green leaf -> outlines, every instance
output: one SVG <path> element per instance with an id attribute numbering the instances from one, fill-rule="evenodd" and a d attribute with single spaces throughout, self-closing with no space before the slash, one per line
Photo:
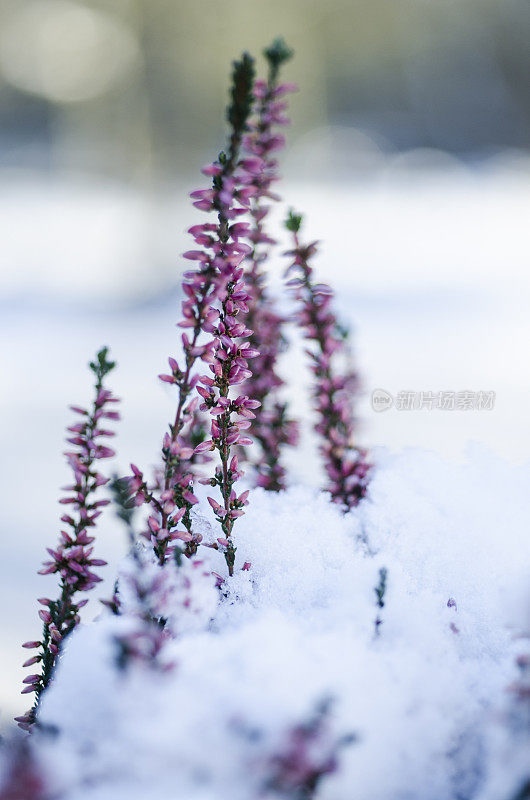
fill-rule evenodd
<path id="1" fill-rule="evenodd" d="M 292 209 L 290 209 L 287 217 L 284 224 L 287 229 L 288 230 L 294 233 L 298 233 L 301 227 L 303 219 L 303 215 L 295 213 Z"/>

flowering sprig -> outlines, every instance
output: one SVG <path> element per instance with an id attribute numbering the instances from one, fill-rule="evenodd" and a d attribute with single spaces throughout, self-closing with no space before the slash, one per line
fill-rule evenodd
<path id="1" fill-rule="evenodd" d="M 304 333 L 304 338 L 313 345 L 306 350 L 312 362 L 311 369 L 315 377 L 313 393 L 318 419 L 314 429 L 320 436 L 320 451 L 323 458 L 328 479 L 327 489 L 330 493 L 332 500 L 347 510 L 356 505 L 365 494 L 369 469 L 365 451 L 355 446 L 354 441 L 355 422 L 352 401 L 357 391 L 358 381 L 356 373 L 350 369 L 339 373 L 336 366 L 337 356 L 347 356 L 344 334 L 337 322 L 332 306 L 333 293 L 330 286 L 313 282 L 313 270 L 309 262 L 316 252 L 316 242 L 301 244 L 298 235 L 303 217 L 291 211 L 285 224 L 293 237 L 294 248 L 286 253 L 293 261 L 286 271 L 286 276 L 292 276 L 287 285 L 292 288 L 299 308 L 296 314 L 296 321 Z"/>
<path id="2" fill-rule="evenodd" d="M 530 733 L 530 652 L 518 654 L 515 662 L 519 672 L 518 680 L 509 687 L 512 694 L 520 704 L 518 711 L 525 712 L 526 725 Z"/>
<path id="3" fill-rule="evenodd" d="M 285 112 L 287 105 L 283 97 L 297 88 L 292 84 L 278 82 L 280 68 L 294 54 L 279 37 L 264 52 L 268 65 L 268 80 L 257 80 L 254 86 L 255 116 L 250 125 L 250 132 L 244 136 L 244 146 L 247 151 L 261 160 L 261 168 L 256 174 L 253 181 L 256 192 L 251 201 L 250 214 L 252 222 L 248 239 L 252 244 L 252 251 L 246 261 L 246 280 L 250 295 L 247 323 L 253 332 L 249 338 L 249 344 L 260 353 L 253 365 L 253 374 L 245 384 L 244 391 L 261 402 L 261 412 L 252 425 L 252 434 L 259 446 L 259 458 L 256 464 L 257 484 L 268 490 L 276 491 L 285 488 L 285 469 L 280 462 L 282 446 L 296 444 L 298 437 L 298 424 L 288 417 L 287 404 L 278 401 L 276 390 L 284 384 L 277 371 L 277 363 L 280 351 L 287 345 L 282 330 L 285 319 L 275 310 L 274 305 L 266 290 L 263 266 L 275 241 L 266 231 L 265 222 L 270 210 L 267 200 L 279 200 L 278 195 L 272 192 L 271 187 L 278 179 L 278 163 L 275 153 L 285 145 L 285 138 L 275 129 L 290 124 Z"/>
<path id="4" fill-rule="evenodd" d="M 59 545 L 54 549 L 46 548 L 52 559 L 45 562 L 39 574 L 59 573 L 60 579 L 60 594 L 58 599 L 40 598 L 39 603 L 44 607 L 38 612 L 43 624 L 42 640 L 23 643 L 23 648 L 39 650 L 37 654 L 31 657 L 24 663 L 25 668 L 39 664 L 40 672 L 25 677 L 23 693 L 35 693 L 34 707 L 24 715 L 15 719 L 21 727 L 27 730 L 34 723 L 41 695 L 50 682 L 63 641 L 79 622 L 79 610 L 87 603 L 87 599 L 77 599 L 78 595 L 91 589 L 102 580 L 93 568 L 104 566 L 106 561 L 92 557 L 94 537 L 90 533 L 108 500 L 94 500 L 94 494 L 109 480 L 96 469 L 96 461 L 115 456 L 115 451 L 101 442 L 116 434 L 102 427 L 105 420 L 119 420 L 119 413 L 110 406 L 119 401 L 103 385 L 104 379 L 115 366 L 115 362 L 108 360 L 108 348 L 103 348 L 89 365 L 95 376 L 95 398 L 91 410 L 72 405 L 72 410 L 81 417 L 81 421 L 67 428 L 70 435 L 66 441 L 74 447 L 65 454 L 74 478 L 73 483 L 63 488 L 69 493 L 58 502 L 72 507 L 71 512 L 63 515 L 60 519 L 70 530 L 61 531 Z"/>
<path id="5" fill-rule="evenodd" d="M 49 771 L 45 769 L 42 757 L 37 754 L 37 750 L 32 744 L 32 739 L 17 737 L 10 741 L 2 741 L 2 762 L 0 762 L 0 800 L 58 800 L 58 796 L 52 788 Z"/>
<path id="6" fill-rule="evenodd" d="M 265 784 L 265 797 L 280 796 L 294 800 L 309 800 L 314 797 L 323 778 L 337 771 L 339 764 L 339 755 L 342 748 L 355 742 L 356 738 L 354 734 L 338 737 L 332 735 L 329 722 L 330 710 L 330 701 L 324 700 L 317 708 L 314 714 L 304 723 L 295 726 L 289 730 L 281 749 L 271 757 L 268 766 L 269 774 Z"/>
<path id="7" fill-rule="evenodd" d="M 192 226 L 189 231 L 200 248 L 184 252 L 184 258 L 198 263 L 198 269 L 185 272 L 182 286 L 185 297 L 182 307 L 183 319 L 177 324 L 185 330 L 182 336 L 184 359 L 181 364 L 174 358 L 169 359 L 170 372 L 159 376 L 161 380 L 178 388 L 178 403 L 175 418 L 164 438 L 162 450 L 164 470 L 159 486 L 149 489 L 141 470 L 132 464 L 131 486 L 137 504 L 148 503 L 151 507 L 147 534 L 162 565 L 178 540 L 185 542 L 187 555 L 194 555 L 203 537 L 192 530 L 191 509 L 198 501 L 193 492 L 194 474 L 191 464 L 193 459 L 207 460 L 207 451 L 213 447 L 211 441 L 205 446 L 195 439 L 192 426 L 199 400 L 193 393 L 200 376 L 193 370 L 198 359 L 211 364 L 217 359 L 216 338 L 204 342 L 203 333 L 213 334 L 218 328 L 219 309 L 215 308 L 216 301 L 222 300 L 224 310 L 229 317 L 231 305 L 240 301 L 237 291 L 237 266 L 251 248 L 240 240 L 248 231 L 247 223 L 237 222 L 237 218 L 245 213 L 254 190 L 252 184 L 252 172 L 261 166 L 253 159 L 239 161 L 240 149 L 252 103 L 252 89 L 254 77 L 254 61 L 247 53 L 239 61 L 234 62 L 230 103 L 227 110 L 230 133 L 227 151 L 220 153 L 217 161 L 204 168 L 203 172 L 212 178 L 212 188 L 192 191 L 193 205 L 200 210 L 217 213 L 217 221 Z M 187 435 L 182 431 L 189 422 Z"/>
<path id="8" fill-rule="evenodd" d="M 230 577 L 233 573 L 236 549 L 231 538 L 234 520 L 244 514 L 244 506 L 248 505 L 249 490 L 244 491 L 238 498 L 233 487 L 243 473 L 239 469 L 237 454 L 231 457 L 231 451 L 234 445 L 252 445 L 252 439 L 240 434 L 250 426 L 250 420 L 255 418 L 254 410 L 260 406 L 260 402 L 242 394 L 232 400 L 229 396 L 230 390 L 245 381 L 250 372 L 247 359 L 255 356 L 256 352 L 246 343 L 240 343 L 239 339 L 249 336 L 249 332 L 243 323 L 237 323 L 237 316 L 244 304 L 242 300 L 234 301 L 232 292 L 223 303 L 215 338 L 215 359 L 211 367 L 214 377 L 205 376 L 200 379 L 203 385 L 198 388 L 204 400 L 203 408 L 208 410 L 212 418 L 211 427 L 211 439 L 198 446 L 199 452 L 207 448 L 217 450 L 221 461 L 212 478 L 207 481 L 211 486 L 219 486 L 222 498 L 222 505 L 210 496 L 208 500 L 221 527 L 224 536 L 217 538 L 218 546 L 224 553 Z M 246 296 L 240 284 L 242 269 L 233 274 L 240 276 L 233 281 L 238 295 Z"/>
<path id="9" fill-rule="evenodd" d="M 117 662 L 119 667 L 125 668 L 134 662 L 143 664 L 153 669 L 167 671 L 173 667 L 174 663 L 167 653 L 166 644 L 188 630 L 206 625 L 209 621 L 218 601 L 218 594 L 215 577 L 199 557 L 185 558 L 178 546 L 173 550 L 172 557 L 161 566 L 153 555 L 153 551 L 137 542 L 120 569 L 117 594 L 119 602 L 118 614 L 124 619 L 124 628 L 115 637 L 118 648 Z"/>
<path id="10" fill-rule="evenodd" d="M 174 666 L 174 662 L 167 657 L 166 643 L 190 628 L 209 621 L 218 599 L 215 577 L 199 558 L 184 558 L 183 550 L 176 546 L 170 558 L 162 566 L 154 556 L 153 551 L 145 546 L 137 537 L 133 523 L 135 509 L 131 501 L 128 479 L 113 478 L 111 486 L 117 513 L 126 526 L 130 547 L 130 553 L 123 563 L 112 599 L 103 603 L 115 614 L 123 617 L 124 627 L 115 637 L 118 648 L 117 663 L 121 669 L 128 668 L 133 662 L 144 664 L 150 668 L 166 672 Z"/>
<path id="11" fill-rule="evenodd" d="M 249 446 L 253 441 L 242 434 L 255 416 L 253 410 L 260 406 L 260 402 L 245 395 L 230 397 L 231 390 L 251 377 L 248 360 L 260 354 L 245 341 L 252 333 L 243 320 L 248 313 L 250 296 L 245 283 L 241 262 L 251 249 L 239 239 L 248 234 L 248 223 L 231 222 L 247 209 L 251 198 L 256 192 L 255 177 L 262 167 L 261 158 L 238 158 L 253 100 L 254 65 L 251 58 L 246 55 L 234 65 L 232 100 L 227 116 L 232 129 L 228 154 L 221 153 L 218 161 L 206 170 L 214 176 L 213 190 L 193 194 L 198 197 L 196 205 L 204 210 L 217 210 L 218 223 L 191 228 L 202 249 L 184 254 L 189 258 L 200 261 L 203 266 L 199 273 L 192 273 L 189 279 L 197 282 L 205 264 L 213 271 L 212 289 L 209 306 L 202 328 L 213 335 L 199 356 L 209 365 L 211 376 L 201 376 L 197 390 L 203 401 L 200 408 L 209 412 L 211 419 L 211 438 L 195 447 L 196 454 L 217 450 L 220 462 L 213 477 L 203 482 L 219 487 L 222 499 L 221 505 L 213 498 L 208 498 L 223 533 L 217 540 L 216 547 L 224 553 L 229 573 L 233 574 L 235 548 L 231 537 L 234 520 L 244 513 L 243 508 L 247 503 L 248 492 L 243 492 L 238 498 L 233 487 L 241 475 L 237 457 L 230 453 L 235 445 Z M 188 290 L 190 298 L 194 291 Z M 196 320 L 196 313 L 190 318 Z"/>
<path id="12" fill-rule="evenodd" d="M 152 557 L 140 546 L 133 525 L 135 506 L 131 500 L 129 480 L 114 477 L 110 486 L 114 501 L 117 515 L 125 525 L 130 547 L 130 569 L 117 581 L 112 599 L 102 601 L 115 615 L 122 615 L 124 611 L 121 595 L 126 580 L 128 596 L 132 598 L 133 612 L 127 609 L 131 622 L 129 630 L 120 633 L 115 637 L 117 648 L 117 664 L 120 669 L 125 669 L 133 662 L 140 662 L 159 670 L 166 671 L 172 668 L 173 663 L 165 659 L 163 650 L 169 634 L 164 629 L 164 620 L 155 612 L 156 598 L 163 593 L 166 581 L 166 575 L 160 567 L 153 564 Z"/>
<path id="13" fill-rule="evenodd" d="M 208 500 L 221 527 L 223 535 L 217 539 L 217 547 L 224 553 L 229 575 L 233 574 L 236 549 L 232 540 L 232 530 L 236 518 L 244 514 L 243 508 L 248 504 L 248 491 L 243 492 L 238 498 L 233 487 L 242 474 L 236 455 L 231 455 L 234 445 L 249 446 L 253 440 L 241 433 L 250 427 L 250 420 L 255 418 L 254 410 L 261 405 L 259 401 L 244 395 L 230 397 L 231 390 L 247 381 L 252 374 L 247 361 L 260 354 L 243 340 L 249 337 L 252 332 L 241 319 L 248 311 L 249 295 L 243 279 L 243 270 L 239 265 L 241 257 L 227 257 L 222 267 L 217 283 L 220 309 L 212 308 L 217 318 L 217 323 L 213 328 L 212 348 L 209 368 L 213 376 L 202 376 L 197 390 L 203 399 L 200 409 L 208 411 L 211 417 L 211 438 L 194 448 L 196 453 L 214 450 L 218 451 L 220 462 L 213 477 L 203 482 L 219 487 L 222 499 L 222 505 L 210 496 Z"/>

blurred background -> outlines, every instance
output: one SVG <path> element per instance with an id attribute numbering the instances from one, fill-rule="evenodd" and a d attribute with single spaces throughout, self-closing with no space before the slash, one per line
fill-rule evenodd
<path id="1" fill-rule="evenodd" d="M 282 163 L 284 201 L 305 213 L 307 236 L 321 240 L 318 273 L 335 286 L 341 317 L 351 327 L 365 390 L 359 408 L 361 441 L 377 448 L 427 447 L 460 459 L 472 441 L 513 462 L 528 457 L 528 305 L 530 298 L 528 231 L 530 164 L 530 5 L 527 0 L 277 0 L 177 0 L 0 0 L 0 411 L 0 603 L 5 615 L 0 634 L 0 726 L 27 706 L 19 694 L 21 642 L 39 635 L 34 598 L 53 590 L 53 579 L 35 577 L 46 546 L 54 543 L 58 524 L 57 489 L 68 480 L 61 454 L 68 402 L 84 402 L 91 388 L 85 364 L 98 347 L 108 343 L 120 366 L 112 385 L 124 399 L 117 469 L 124 471 L 131 459 L 146 467 L 157 462 L 157 446 L 175 399 L 155 379 L 179 341 L 174 327 L 179 307 L 180 254 L 188 245 L 185 229 L 198 219 L 186 194 L 205 182 L 198 170 L 222 148 L 230 61 L 245 49 L 257 55 L 279 33 L 297 51 L 284 76 L 301 86 L 291 103 L 292 125 Z M 496 391 L 494 411 L 372 411 L 369 397 L 375 387 L 391 391 Z M 109 556 L 108 581 L 98 596 L 110 591 L 114 564 L 125 548 L 122 533 L 109 515 L 102 527 L 99 555 Z M 294 347 L 283 369 L 296 377 L 290 395 L 297 413 L 308 422 L 300 353 Z M 290 459 L 294 478 L 319 483 L 309 437 Z M 281 290 L 281 244 L 271 265 L 271 283 Z M 280 234 L 281 209 L 274 216 Z"/>

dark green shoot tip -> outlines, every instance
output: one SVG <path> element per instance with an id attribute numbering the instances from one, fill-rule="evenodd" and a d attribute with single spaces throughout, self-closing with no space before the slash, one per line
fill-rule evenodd
<path id="1" fill-rule="evenodd" d="M 111 361 L 107 358 L 109 352 L 108 347 L 104 347 L 97 352 L 95 361 L 89 362 L 89 367 L 96 376 L 98 385 L 100 385 L 104 377 L 115 368 L 117 362 Z"/>
<path id="2" fill-rule="evenodd" d="M 378 584 L 374 589 L 376 597 L 376 607 L 381 610 L 385 605 L 385 598 L 387 587 L 387 577 L 388 573 L 387 569 L 384 567 L 379 570 L 379 580 Z M 378 613 L 375 620 L 375 636 L 378 637 L 380 633 L 380 628 L 383 622 L 379 612 Z"/>
<path id="3" fill-rule="evenodd" d="M 247 125 L 247 120 L 251 110 L 253 102 L 253 89 L 255 74 L 255 63 L 253 58 L 249 54 L 245 52 L 239 61 L 233 61 L 232 83 L 230 94 L 230 103 L 227 110 L 227 119 L 234 132 L 240 133 L 246 129 Z"/>
<path id="4" fill-rule="evenodd" d="M 349 328 L 341 322 L 337 321 L 335 325 L 335 331 L 337 336 L 343 341 L 345 341 L 349 338 L 350 332 Z"/>
<path id="5" fill-rule="evenodd" d="M 271 45 L 264 49 L 263 53 L 271 67 L 277 68 L 294 56 L 294 50 L 287 46 L 282 36 L 275 38 Z"/>
<path id="6" fill-rule="evenodd" d="M 303 217 L 301 214 L 295 213 L 291 208 L 284 223 L 287 230 L 293 233 L 298 233 L 302 225 Z"/>
<path id="7" fill-rule="evenodd" d="M 269 75 L 268 82 L 272 88 L 277 82 L 280 67 L 294 55 L 294 51 L 288 47 L 282 37 L 277 37 L 270 46 L 264 49 L 263 53 L 268 62 L 269 68 Z"/>
<path id="8" fill-rule="evenodd" d="M 376 604 L 378 608 L 383 608 L 385 604 L 385 597 L 387 582 L 387 569 L 383 567 L 379 571 L 379 581 L 378 585 L 374 589 L 376 596 Z"/>
<path id="9" fill-rule="evenodd" d="M 179 546 L 175 547 L 173 555 L 176 566 L 179 567 L 182 565 L 184 557 L 184 553 Z"/>
<path id="10" fill-rule="evenodd" d="M 110 483 L 110 489 L 115 503 L 117 516 L 128 526 L 130 526 L 135 512 L 135 507 L 131 497 L 128 478 L 121 478 L 114 474 Z"/>

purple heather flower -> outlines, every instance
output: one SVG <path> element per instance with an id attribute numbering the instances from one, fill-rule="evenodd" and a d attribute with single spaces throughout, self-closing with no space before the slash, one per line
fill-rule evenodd
<path id="1" fill-rule="evenodd" d="M 248 233 L 248 224 L 236 220 L 246 212 L 255 189 L 252 183 L 253 173 L 260 165 L 242 163 L 239 158 L 242 139 L 251 107 L 254 73 L 253 60 L 245 54 L 234 66 L 232 100 L 227 113 L 231 131 L 227 152 L 220 154 L 218 160 L 202 169 L 205 174 L 213 178 L 211 188 L 195 190 L 191 194 L 194 206 L 201 210 L 216 213 L 217 221 L 192 226 L 189 230 L 198 248 L 185 252 L 183 257 L 197 265 L 196 269 L 184 272 L 182 318 L 178 325 L 182 330 L 183 362 L 169 358 L 170 371 L 160 376 L 161 380 L 178 388 L 178 401 L 175 419 L 165 436 L 162 449 L 164 469 L 154 489 L 148 486 L 140 470 L 135 467 L 130 482 L 135 504 L 148 503 L 151 507 L 149 529 L 145 534 L 151 541 L 162 565 L 179 540 L 186 542 L 186 555 L 193 556 L 202 540 L 202 536 L 192 530 L 191 509 L 198 501 L 193 492 L 195 475 L 191 464 L 211 460 L 207 452 L 214 449 L 218 430 L 223 430 L 223 451 L 237 440 L 237 425 L 225 432 L 227 412 L 221 402 L 216 404 L 212 415 L 220 420 L 212 426 L 212 439 L 202 443 L 203 435 L 197 436 L 198 405 L 202 398 L 195 393 L 200 376 L 195 371 L 198 360 L 210 365 L 216 381 L 222 372 L 231 385 L 241 384 L 251 373 L 245 366 L 252 353 L 244 350 L 249 346 L 235 343 L 246 334 L 246 326 L 236 319 L 237 314 L 248 311 L 246 290 L 241 280 L 240 263 L 252 248 L 241 239 Z M 205 341 L 204 333 L 209 334 L 209 340 Z"/>
<path id="2" fill-rule="evenodd" d="M 118 666 L 125 668 L 133 662 L 140 662 L 151 668 L 164 671 L 171 669 L 175 665 L 168 659 L 165 645 L 167 641 L 179 635 L 199 618 L 210 620 L 210 607 L 217 602 L 214 577 L 199 558 L 183 558 L 183 549 L 175 548 L 173 557 L 161 565 L 152 548 L 145 547 L 138 539 L 133 524 L 134 508 L 131 504 L 127 479 L 115 478 L 110 485 L 117 507 L 117 513 L 126 526 L 131 547 L 129 556 L 122 566 L 112 599 L 104 603 L 114 614 L 124 617 L 123 629 L 115 637 L 118 648 Z M 190 535 L 186 533 L 181 536 L 184 541 L 189 541 Z M 151 522 L 154 531 L 158 532 L 158 525 Z M 206 612 L 203 606 L 206 598 Z"/>
<path id="3" fill-rule="evenodd" d="M 67 442 L 74 447 L 64 454 L 73 473 L 73 483 L 64 488 L 69 494 L 60 500 L 61 504 L 71 506 L 71 512 L 62 516 L 61 520 L 68 529 L 60 532 L 59 543 L 55 549 L 47 548 L 50 559 L 44 562 L 39 574 L 43 575 L 57 573 L 60 579 L 60 595 L 58 599 L 40 598 L 38 602 L 45 607 L 37 612 L 44 625 L 42 640 L 26 642 L 21 646 L 30 649 L 38 649 L 39 653 L 26 661 L 24 667 L 40 663 L 42 672 L 25 677 L 23 694 L 35 692 L 34 707 L 18 720 L 20 728 L 29 729 L 35 720 L 40 697 L 52 678 L 54 668 L 63 640 L 79 622 L 79 610 L 88 602 L 77 598 L 78 594 L 89 590 L 102 580 L 95 569 L 106 564 L 104 560 L 93 557 L 95 536 L 89 534 L 101 512 L 100 508 L 108 504 L 109 500 L 94 500 L 94 493 L 109 480 L 96 469 L 97 460 L 112 457 L 115 451 L 99 443 L 100 436 L 111 437 L 114 432 L 98 429 L 99 419 L 106 418 L 119 419 L 119 413 L 107 409 L 119 400 L 102 386 L 103 380 L 116 364 L 107 360 L 108 348 L 103 348 L 97 355 L 97 361 L 89 364 L 96 377 L 96 395 L 91 411 L 75 406 L 73 410 L 82 417 L 82 421 L 70 426 L 67 431 L 76 435 L 67 437 Z"/>
<path id="4" fill-rule="evenodd" d="M 350 735 L 338 738 L 332 734 L 329 723 L 329 702 L 324 702 L 317 709 L 315 715 L 304 724 L 296 725 L 287 732 L 282 748 L 270 758 L 264 769 L 268 772 L 264 788 L 282 796 L 297 798 L 309 798 L 314 797 L 322 778 L 336 771 L 338 767 L 340 749 L 353 742 L 355 737 Z"/>
<path id="5" fill-rule="evenodd" d="M 275 132 L 275 128 L 290 124 L 284 113 L 288 104 L 281 98 L 297 88 L 291 84 L 278 84 L 279 67 L 293 55 L 280 38 L 263 52 L 268 60 L 269 72 L 267 80 L 257 80 L 254 86 L 256 112 L 249 131 L 244 138 L 244 147 L 260 166 L 253 176 L 253 185 L 256 190 L 251 202 L 250 212 L 252 227 L 246 238 L 252 243 L 252 251 L 246 260 L 246 280 L 250 295 L 247 324 L 253 331 L 249 338 L 250 346 L 259 351 L 252 375 L 244 386 L 244 391 L 261 402 L 262 409 L 252 426 L 252 434 L 259 446 L 259 458 L 255 464 L 258 485 L 268 490 L 278 491 L 285 488 L 285 469 L 281 463 L 281 449 L 286 445 L 295 445 L 298 439 L 298 424 L 287 416 L 287 404 L 279 402 L 276 391 L 285 383 L 277 373 L 277 363 L 280 352 L 286 344 L 282 331 L 285 319 L 274 310 L 274 304 L 266 291 L 263 264 L 268 259 L 271 247 L 276 241 L 266 232 L 265 221 L 270 209 L 266 201 L 279 199 L 271 188 L 278 179 L 278 162 L 274 154 L 284 146 L 284 137 Z"/>
<path id="6" fill-rule="evenodd" d="M 249 420 L 255 418 L 254 410 L 261 406 L 261 402 L 246 395 L 230 396 L 231 390 L 245 382 L 251 374 L 247 361 L 259 354 L 244 341 L 251 333 L 244 323 L 237 321 L 248 312 L 247 302 L 249 298 L 243 279 L 243 269 L 232 267 L 221 298 L 217 324 L 213 332 L 213 363 L 208 364 L 212 376 L 203 376 L 200 380 L 201 385 L 198 389 L 203 400 L 200 409 L 209 411 L 211 418 L 211 438 L 207 444 L 219 453 L 220 463 L 213 478 L 208 481 L 212 486 L 219 486 L 222 498 L 222 505 L 212 498 L 208 499 L 223 532 L 223 537 L 218 540 L 218 548 L 224 553 L 230 575 L 233 574 L 235 550 L 231 537 L 234 520 L 243 514 L 243 506 L 247 504 L 248 491 L 238 497 L 233 487 L 242 474 L 238 467 L 237 457 L 230 457 L 234 445 L 249 446 L 253 441 L 243 433 L 249 426 Z M 200 453 L 206 443 L 199 446 Z"/>
<path id="7" fill-rule="evenodd" d="M 43 768 L 41 761 L 37 756 L 30 739 L 22 739 L 18 738 L 3 743 L 5 766 L 0 777 L 0 800 L 49 800 L 58 796 L 51 786 L 50 777 Z M 16 718 L 19 726 L 25 730 L 29 730 L 30 725 L 25 716 Z"/>
<path id="8" fill-rule="evenodd" d="M 173 667 L 173 662 L 165 659 L 164 646 L 170 635 L 161 618 L 157 606 L 166 591 L 167 575 L 167 568 L 154 563 L 146 551 L 137 546 L 132 546 L 132 564 L 130 569 L 120 577 L 119 589 L 112 601 L 106 603 L 115 613 L 124 614 L 134 620 L 131 629 L 115 636 L 118 649 L 117 663 L 120 668 L 125 669 L 133 662 L 141 662 L 156 670 L 167 671 Z M 124 611 L 121 596 L 124 590 L 131 599 L 130 606 Z"/>
<path id="9" fill-rule="evenodd" d="M 369 468 L 365 451 L 355 445 L 355 421 L 352 402 L 358 389 L 358 378 L 356 372 L 350 369 L 341 374 L 336 367 L 337 356 L 347 355 L 347 349 L 332 307 L 333 293 L 328 285 L 314 283 L 310 260 L 316 252 L 316 242 L 301 244 L 297 235 L 303 218 L 291 212 L 285 225 L 293 234 L 294 248 L 286 253 L 293 259 L 285 274 L 290 278 L 287 285 L 292 289 L 298 308 L 295 318 L 309 345 L 306 352 L 311 360 L 311 370 L 314 376 L 313 398 L 318 417 L 314 430 L 320 435 L 320 451 L 323 458 L 328 479 L 326 488 L 330 493 L 333 501 L 339 504 L 346 510 L 356 505 L 364 495 L 367 487 Z"/>
<path id="10" fill-rule="evenodd" d="M 209 439 L 196 445 L 195 456 L 217 450 L 221 461 L 214 477 L 204 482 L 220 488 L 223 504 L 213 501 L 212 507 L 224 534 L 215 546 L 224 553 L 230 575 L 233 571 L 235 551 L 231 537 L 232 527 L 246 502 L 237 497 L 233 487 L 241 474 L 230 451 L 234 445 L 249 446 L 253 441 L 244 433 L 261 402 L 244 395 L 231 397 L 231 390 L 243 384 L 252 375 L 248 362 L 260 354 L 245 341 L 252 333 L 245 321 L 251 298 L 244 280 L 241 262 L 251 251 L 251 247 L 240 239 L 249 234 L 249 225 L 236 219 L 248 209 L 251 197 L 256 193 L 255 176 L 263 168 L 260 158 L 240 159 L 240 148 L 252 102 L 253 62 L 246 56 L 235 66 L 233 100 L 228 112 L 232 130 L 228 154 L 222 153 L 217 162 L 206 168 L 205 172 L 214 176 L 212 189 L 191 193 L 202 210 L 217 212 L 217 224 L 209 223 L 189 229 L 201 249 L 189 251 L 186 257 L 201 264 L 198 272 L 185 274 L 184 327 L 193 327 L 197 334 L 189 345 L 196 349 L 201 330 L 211 334 L 211 339 L 198 348 L 197 357 L 207 364 L 211 375 L 202 375 L 195 388 L 202 401 L 198 410 L 208 412 L 211 418 Z"/>
<path id="11" fill-rule="evenodd" d="M 515 701 L 512 710 L 512 717 L 524 718 L 530 724 L 530 652 L 528 646 L 528 637 L 524 637 L 523 641 L 526 646 L 526 652 L 519 653 L 515 662 L 518 669 L 518 675 L 516 680 L 509 686 L 509 690 Z"/>

